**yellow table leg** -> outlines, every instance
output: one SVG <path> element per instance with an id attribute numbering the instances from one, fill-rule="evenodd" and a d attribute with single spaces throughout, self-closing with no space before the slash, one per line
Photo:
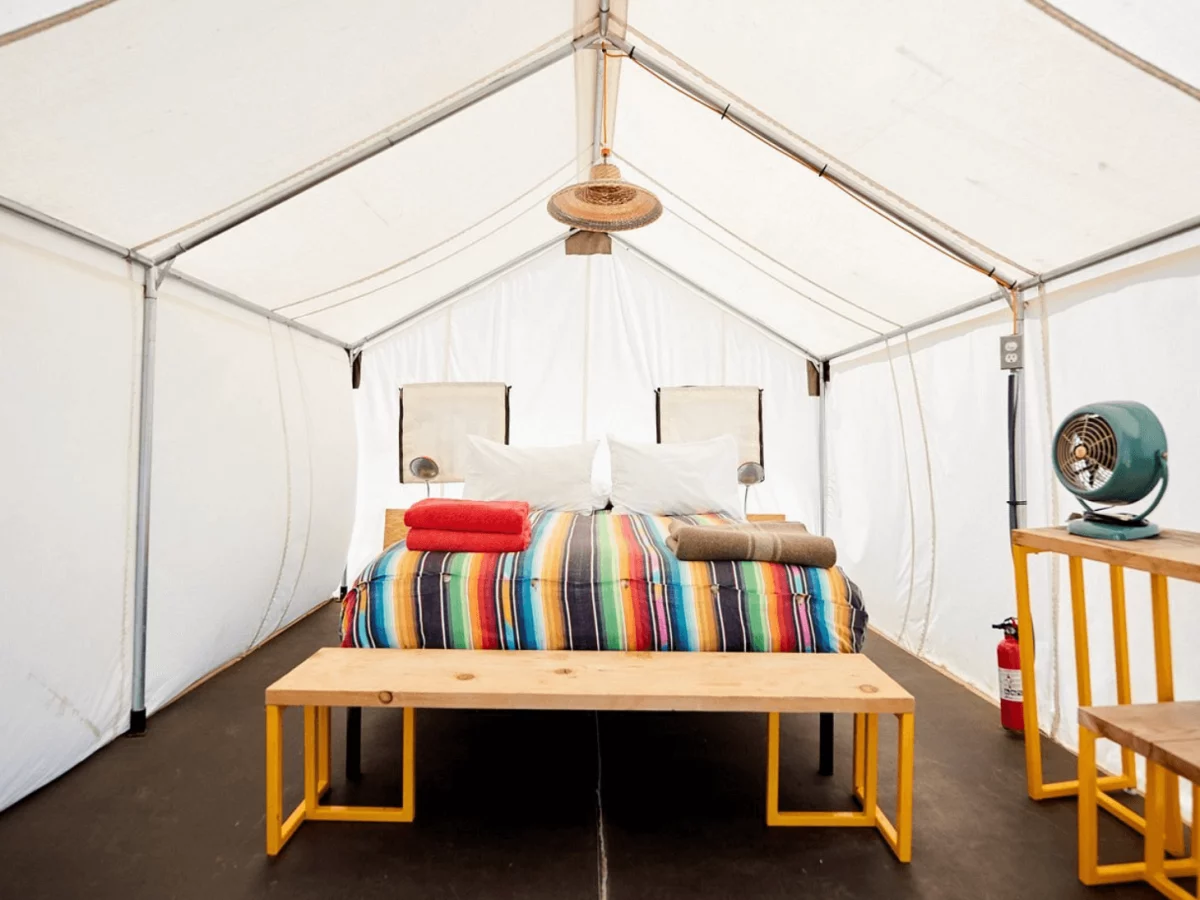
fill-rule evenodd
<path id="1" fill-rule="evenodd" d="M 330 786 L 331 748 L 331 707 L 318 707 L 317 733 L 318 751 L 317 798 L 323 797 L 328 791 Z"/>
<path id="2" fill-rule="evenodd" d="M 282 847 L 283 805 L 282 715 L 282 707 L 270 705 L 266 707 L 266 849 L 269 856 L 275 856 Z"/>
<path id="3" fill-rule="evenodd" d="M 1028 794 L 1032 799 L 1039 800 L 1045 796 L 1043 783 L 1035 669 L 1035 638 L 1030 599 L 1028 564 L 1029 551 L 1025 548 L 1013 545 L 1012 549 L 1016 590 L 1017 614 L 1019 633 L 1023 699 L 1024 731 L 1024 743 Z"/>
<path id="4" fill-rule="evenodd" d="M 862 800 L 864 791 L 865 783 L 864 771 L 865 767 L 865 714 L 856 713 L 853 718 L 854 726 L 854 744 L 853 751 L 854 755 L 852 768 L 853 780 L 853 794 L 856 799 Z"/>
<path id="5" fill-rule="evenodd" d="M 915 724 L 914 713 L 899 714 L 897 812 L 896 830 L 898 839 L 894 849 L 899 860 L 906 863 L 911 861 L 912 849 L 913 766 L 914 762 Z"/>
<path id="6" fill-rule="evenodd" d="M 304 763 L 303 770 L 304 792 L 304 807 L 307 814 L 311 814 L 317 807 L 319 799 L 318 794 L 319 746 L 319 712 L 316 706 L 305 706 L 303 710 L 304 720 Z"/>
<path id="7" fill-rule="evenodd" d="M 1110 565 L 1110 585 L 1111 595 L 1117 703 L 1123 705 L 1130 704 L 1132 700 L 1129 665 L 1129 652 L 1124 575 L 1123 566 Z M 1121 747 L 1122 773 L 1128 783 L 1125 788 L 1136 788 L 1137 784 L 1135 753 L 1132 748 Z"/>
<path id="8" fill-rule="evenodd" d="M 1169 601 L 1167 579 L 1164 575 L 1151 574 L 1151 603 L 1153 623 L 1157 692 L 1158 702 L 1169 702 L 1174 700 L 1172 647 L 1171 642 Z M 1165 850 L 1175 856 L 1184 856 L 1183 826 L 1179 800 L 1179 780 L 1177 774 L 1166 772 L 1164 778 L 1165 830 Z"/>
<path id="9" fill-rule="evenodd" d="M 1078 776 L 1078 877 L 1085 885 L 1097 884 L 1098 846 L 1097 770 L 1095 757 L 1096 735 L 1086 727 L 1080 726 L 1079 731 Z"/>

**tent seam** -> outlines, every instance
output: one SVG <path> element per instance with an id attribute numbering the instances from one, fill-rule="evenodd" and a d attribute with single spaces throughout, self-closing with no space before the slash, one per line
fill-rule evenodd
<path id="1" fill-rule="evenodd" d="M 348 282 L 315 294 L 272 308 L 275 313 L 293 306 L 321 298 L 337 292 L 363 283 L 409 263 L 447 244 L 481 225 L 491 218 L 506 210 L 535 191 L 545 183 L 554 179 L 565 169 L 578 162 L 581 153 L 568 160 L 532 186 L 504 204 L 461 230 L 434 244 L 430 245 L 400 261 Z M 584 170 L 577 168 L 574 178 Z M 532 207 L 523 211 L 521 215 L 529 211 Z"/>
<path id="2" fill-rule="evenodd" d="M 299 365 L 293 331 L 288 330 L 288 335 L 294 367 L 297 377 L 302 407 L 304 411 L 305 443 L 308 460 L 308 474 L 309 496 L 307 520 L 303 546 L 295 585 L 283 611 L 272 630 L 272 634 L 284 625 L 297 594 L 300 580 L 303 574 L 311 539 L 311 531 L 313 508 L 313 496 L 312 427 L 308 400 L 303 378 Z"/>
<path id="3" fill-rule="evenodd" d="M 1051 580 L 1050 587 L 1052 640 L 1051 644 L 1052 668 L 1051 719 L 1050 734 L 1056 737 L 1061 723 L 1061 705 L 1060 701 L 1061 671 L 1059 629 L 1061 618 L 1061 594 L 1059 583 L 1061 572 L 1061 555 L 1051 554 Z M 1043 406 L 1047 435 L 1052 435 L 1054 426 L 1052 394 L 1050 379 L 1050 331 L 1045 286 L 1039 283 L 1038 290 L 1044 401 Z M 1053 473 L 1048 467 L 1046 477 L 1052 523 L 1059 523 L 1061 514 L 1060 504 Z"/>
<path id="4" fill-rule="evenodd" d="M 901 323 L 895 322 L 828 288 L 811 278 L 796 270 L 764 251 L 754 243 L 744 238 L 682 197 L 679 193 L 675 191 L 622 154 L 614 154 L 624 163 L 698 215 L 772 262 L 821 291 L 855 308 L 896 328 L 901 327 Z M 676 214 L 677 218 L 684 220 Z"/>
<path id="5" fill-rule="evenodd" d="M 906 351 L 913 380 L 914 395 L 916 400 L 922 442 L 925 456 L 930 515 L 930 579 L 925 621 L 918 649 L 918 657 L 923 654 L 932 618 L 933 606 L 936 583 L 937 563 L 937 538 L 936 511 L 931 460 L 923 407 L 919 386 L 919 382 L 908 336 L 906 333 L 905 338 Z"/>
<path id="6" fill-rule="evenodd" d="M 292 501 L 292 471 L 289 430 L 287 423 L 287 414 L 283 395 L 282 376 L 275 336 L 268 320 L 268 335 L 271 344 L 283 436 L 285 483 L 285 525 L 283 546 L 275 580 L 270 597 L 250 642 L 244 652 L 248 653 L 256 646 L 279 590 L 286 561 L 291 537 Z"/>
<path id="7" fill-rule="evenodd" d="M 323 313 L 383 291 L 444 263 L 472 248 L 506 228 L 544 203 L 559 190 L 572 184 L 584 168 L 580 167 L 569 181 L 563 182 L 550 193 L 545 195 L 496 227 L 440 258 L 420 268 L 402 275 L 394 280 L 314 310 L 308 311 L 295 316 L 294 321 Z M 303 301 L 297 301 L 278 308 L 282 309 Z M 395 265 L 403 265 L 404 261 Z M 395 267 L 389 267 L 385 272 Z"/>
<path id="8" fill-rule="evenodd" d="M 697 284 L 693 283 L 669 266 L 622 237 L 614 234 L 612 239 L 627 251 L 638 257 L 691 292 L 746 324 L 761 331 L 766 337 L 805 359 L 815 362 L 822 362 L 826 359 L 805 348 L 786 337 L 767 324 L 742 311 L 737 307 Z"/>
<path id="9" fill-rule="evenodd" d="M 1133 53 L 1045 0 L 1025 0 L 1033 7 L 1099 48 L 1111 54 L 1127 64 L 1196 100 L 1200 101 L 1200 90 L 1183 79 L 1171 74 L 1143 58 Z"/>
<path id="10" fill-rule="evenodd" d="M 915 512 L 911 476 L 911 469 L 899 388 L 889 341 L 885 341 L 885 349 L 887 353 L 891 378 L 896 405 L 896 410 L 901 436 L 901 441 L 905 470 L 910 529 L 910 545 L 909 584 L 901 626 L 897 634 L 897 642 L 902 644 L 909 620 L 915 584 Z"/>

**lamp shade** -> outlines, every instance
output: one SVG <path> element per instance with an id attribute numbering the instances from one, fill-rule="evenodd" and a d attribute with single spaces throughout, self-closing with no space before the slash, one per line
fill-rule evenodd
<path id="1" fill-rule="evenodd" d="M 633 230 L 652 223 L 662 215 L 662 204 L 653 193 L 624 181 L 616 165 L 605 163 L 592 166 L 589 180 L 557 191 L 548 201 L 547 210 L 553 218 L 571 227 L 585 231 L 604 232 Z"/>

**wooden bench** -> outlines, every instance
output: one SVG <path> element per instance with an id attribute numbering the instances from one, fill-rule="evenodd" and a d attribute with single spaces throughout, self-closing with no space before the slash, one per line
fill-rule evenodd
<path id="1" fill-rule="evenodd" d="M 1200 845 L 1193 825 L 1191 858 L 1166 860 L 1165 850 L 1168 830 L 1168 792 L 1177 792 L 1176 781 L 1167 777 L 1168 772 L 1193 782 L 1193 817 L 1200 811 L 1200 702 L 1168 702 L 1162 703 L 1080 708 L 1078 717 L 1080 726 L 1079 782 L 1079 878 L 1090 885 L 1142 880 L 1174 900 L 1191 900 L 1191 896 L 1170 879 L 1200 874 Z M 1145 838 L 1142 862 L 1100 865 L 1098 861 L 1098 779 L 1095 761 L 1095 742 L 1101 736 L 1146 758 L 1147 793 L 1142 829 Z"/>
<path id="2" fill-rule="evenodd" d="M 304 821 L 412 822 L 414 814 L 414 708 L 748 712 L 768 712 L 767 825 L 876 827 L 901 862 L 911 860 L 914 724 L 915 699 L 862 654 L 664 653 L 599 651 L 498 651 L 323 648 L 266 689 L 267 802 L 267 855 L 275 856 Z M 854 713 L 854 794 L 862 806 L 858 811 L 783 811 L 779 809 L 780 713 Z M 403 710 L 402 807 L 360 807 L 321 804 L 330 782 L 330 708 L 335 707 L 391 707 Z M 282 718 L 285 707 L 304 708 L 304 801 L 284 819 Z M 894 713 L 899 720 L 897 813 L 894 826 L 878 805 L 878 716 Z"/>

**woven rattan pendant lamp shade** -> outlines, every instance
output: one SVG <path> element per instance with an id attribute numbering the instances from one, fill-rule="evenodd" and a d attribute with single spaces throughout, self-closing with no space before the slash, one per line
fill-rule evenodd
<path id="1" fill-rule="evenodd" d="M 662 213 L 662 205 L 653 193 L 623 181 L 618 168 L 608 162 L 592 166 L 589 180 L 558 191 L 548 200 L 547 209 L 553 218 L 576 229 L 600 232 L 626 231 L 642 227 L 656 221 Z"/>
<path id="2" fill-rule="evenodd" d="M 591 167 L 589 180 L 560 190 L 548 200 L 547 210 L 554 219 L 575 229 L 594 232 L 627 231 L 649 225 L 661 216 L 663 209 L 661 203 L 652 192 L 624 181 L 618 168 L 608 161 L 609 153 L 607 119 L 607 68 L 608 50 L 601 44 L 602 62 L 601 78 L 603 87 L 602 104 L 601 162 Z"/>

